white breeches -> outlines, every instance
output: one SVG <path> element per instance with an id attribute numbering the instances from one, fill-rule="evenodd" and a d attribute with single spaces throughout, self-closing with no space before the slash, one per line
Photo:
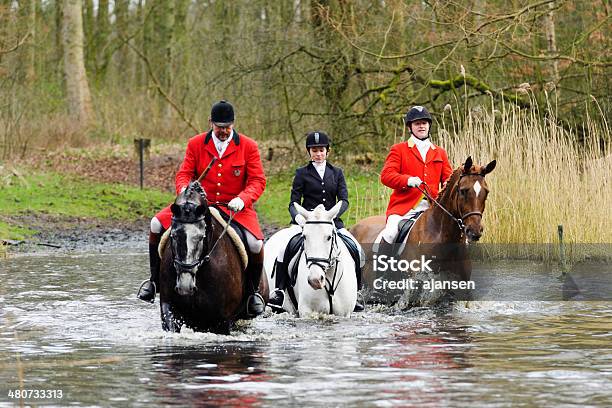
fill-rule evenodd
<path id="1" fill-rule="evenodd" d="M 252 254 L 257 254 L 262 250 L 263 244 L 263 240 L 258 239 L 247 230 L 243 228 L 243 232 L 244 231 L 249 249 Z"/>
<path id="2" fill-rule="evenodd" d="M 154 216 L 151 220 L 150 225 L 150 230 L 153 234 L 154 233 L 158 234 L 162 232 L 162 225 L 160 221 L 155 217 Z"/>
<path id="3" fill-rule="evenodd" d="M 414 213 L 418 212 L 423 211 L 429 208 L 429 204 L 427 200 L 423 198 L 414 208 L 410 210 L 404 215 L 393 214 L 388 217 L 386 225 L 384 229 L 381 234 L 383 239 L 390 244 L 394 242 L 396 238 L 399 231 L 398 227 L 401 220 L 406 219 L 412 217 Z"/>

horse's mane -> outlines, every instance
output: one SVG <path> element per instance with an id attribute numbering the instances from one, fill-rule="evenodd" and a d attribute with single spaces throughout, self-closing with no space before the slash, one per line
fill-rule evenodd
<path id="1" fill-rule="evenodd" d="M 440 202 L 447 202 L 451 199 L 450 195 L 452 194 L 453 188 L 458 182 L 464 166 L 460 166 L 455 169 L 449 178 L 444 186 L 439 192 Z"/>

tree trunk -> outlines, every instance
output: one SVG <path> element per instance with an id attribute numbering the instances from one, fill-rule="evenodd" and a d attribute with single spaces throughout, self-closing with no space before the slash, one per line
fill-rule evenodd
<path id="1" fill-rule="evenodd" d="M 549 11 L 544 18 L 545 32 L 546 32 L 547 48 L 548 54 L 552 56 L 557 54 L 556 38 L 555 29 L 555 24 L 553 11 L 554 9 L 554 3 L 548 3 Z M 554 58 L 551 62 L 551 78 L 554 83 L 558 84 L 559 80 L 558 61 Z"/>
<path id="2" fill-rule="evenodd" d="M 117 63 L 119 76 L 124 79 L 128 70 L 128 47 L 123 42 L 128 34 L 129 0 L 115 0 L 115 27 L 117 35 L 117 40 L 121 45 L 118 50 L 118 59 Z"/>
<path id="3" fill-rule="evenodd" d="M 69 115 L 82 127 L 86 127 L 90 125 L 92 120 L 92 114 L 91 99 L 84 62 L 83 39 L 82 0 L 64 0 L 64 22 L 63 26 L 64 50 L 64 66 L 66 81 L 66 91 Z"/>
<path id="4" fill-rule="evenodd" d="M 135 38 L 135 44 L 137 49 L 141 50 L 144 55 L 147 55 L 146 41 L 145 43 L 147 26 L 145 19 L 145 5 L 143 4 L 143 0 L 139 0 L 136 9 L 136 24 L 141 28 Z M 147 80 L 146 68 L 144 63 L 141 58 L 135 58 L 133 66 L 134 83 L 139 86 L 146 86 Z"/>
<path id="5" fill-rule="evenodd" d="M 96 20 L 95 49 L 96 53 L 95 57 L 96 61 L 95 68 L 95 75 L 98 83 L 103 81 L 106 75 L 107 68 L 111 57 L 109 39 L 110 35 L 109 8 L 109 0 L 99 0 Z"/>
<path id="6" fill-rule="evenodd" d="M 94 38 L 95 28 L 94 9 L 93 0 L 84 0 L 84 9 L 83 14 L 84 22 L 83 27 L 85 39 L 85 60 L 87 69 L 91 72 L 95 71 L 96 54 Z"/>
<path id="7" fill-rule="evenodd" d="M 27 15 L 27 30 L 30 36 L 29 39 L 28 44 L 25 48 L 26 56 L 25 63 L 26 61 L 26 82 L 30 84 L 35 81 L 36 73 L 35 67 L 36 57 L 35 53 L 36 19 L 36 0 L 27 0 L 23 6 L 25 7 L 24 11 Z"/>
<path id="8" fill-rule="evenodd" d="M 55 38 L 54 36 L 55 50 L 55 71 L 59 76 L 61 64 L 63 57 L 62 25 L 63 11 L 62 0 L 55 0 L 54 8 Z"/>

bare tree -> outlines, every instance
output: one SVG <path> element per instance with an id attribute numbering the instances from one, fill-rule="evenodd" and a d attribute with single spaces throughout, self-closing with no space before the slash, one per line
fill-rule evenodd
<path id="1" fill-rule="evenodd" d="M 64 68 L 66 80 L 66 91 L 69 114 L 74 119 L 83 127 L 89 126 L 92 121 L 92 109 L 90 91 L 85 68 L 83 46 L 83 35 L 82 4 L 82 0 L 64 0 L 64 22 L 63 26 L 64 32 Z"/>

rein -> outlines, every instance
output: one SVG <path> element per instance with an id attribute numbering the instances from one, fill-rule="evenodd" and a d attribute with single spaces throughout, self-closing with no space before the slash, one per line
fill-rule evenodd
<path id="1" fill-rule="evenodd" d="M 310 268 L 313 264 L 319 267 L 324 271 L 326 283 L 325 288 L 328 298 L 330 309 L 330 314 L 333 314 L 333 297 L 338 287 L 344 272 L 343 268 L 341 274 L 337 281 L 336 280 L 338 269 L 338 260 L 339 256 L 333 256 L 334 249 L 337 248 L 337 233 L 334 227 L 332 236 L 332 241 L 329 254 L 327 258 L 323 258 L 309 257 L 304 249 L 304 251 L 307 267 Z M 305 224 L 331 224 L 333 227 L 335 222 L 331 221 L 306 221 Z M 334 265 L 334 272 L 331 282 L 327 277 L 327 270 L 331 268 L 332 262 Z"/>
<path id="2" fill-rule="evenodd" d="M 174 250 L 172 247 L 173 262 L 177 270 L 182 270 L 189 269 L 188 273 L 193 276 L 197 273 L 197 269 L 194 273 L 194 269 L 198 267 L 203 263 L 209 263 L 212 253 L 222 238 L 226 233 L 236 213 L 230 210 L 229 218 L 223 230 L 219 236 L 215 241 L 210 249 L 206 255 L 202 257 L 197 261 L 192 263 L 184 263 L 180 261 L 176 260 Z M 173 222 L 176 221 L 182 224 L 194 224 L 200 222 L 205 219 L 205 215 L 193 220 L 175 220 L 173 216 Z M 227 206 L 227 203 L 218 202 L 214 204 L 220 205 Z"/>
<path id="3" fill-rule="evenodd" d="M 443 206 L 435 199 L 432 196 L 428 191 L 430 188 L 425 182 L 421 183 L 426 187 L 422 189 L 419 185 L 416 187 L 419 191 L 423 193 L 430 201 L 434 203 L 456 223 L 458 227 L 461 231 L 462 235 L 465 234 L 465 226 L 464 222 L 468 217 L 473 216 L 478 216 L 482 218 L 482 212 L 476 211 L 472 211 L 467 213 L 463 215 L 459 218 L 455 217 L 452 213 Z M 461 174 L 457 183 L 458 184 L 462 177 L 471 176 L 480 176 L 480 174 Z"/>
<path id="4" fill-rule="evenodd" d="M 223 236 L 225 235 L 227 231 L 230 226 L 230 224 L 236 214 L 236 212 L 229 210 L 230 214 L 225 226 L 223 230 L 219 236 L 206 256 L 204 256 L 203 261 L 207 263 L 210 262 L 210 256 Z M 227 204 L 218 202 L 217 205 L 222 205 L 227 206 Z"/>

